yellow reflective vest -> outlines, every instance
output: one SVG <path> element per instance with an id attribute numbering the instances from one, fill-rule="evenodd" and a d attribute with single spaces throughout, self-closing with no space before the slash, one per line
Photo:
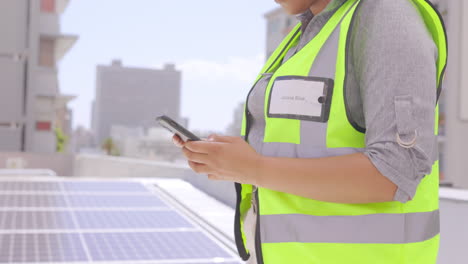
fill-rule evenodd
<path id="1" fill-rule="evenodd" d="M 392 202 L 365 204 L 342 204 L 323 202 L 273 190 L 236 183 L 237 201 L 235 220 L 235 236 L 239 255 L 245 260 L 249 258 L 242 220 L 251 205 L 251 197 L 255 195 L 257 215 L 255 245 L 258 264 L 310 263 L 325 264 L 377 264 L 427 264 L 436 262 L 439 240 L 438 178 L 439 172 L 438 161 L 434 161 L 431 175 L 426 175 L 419 185 L 415 195 L 412 200 L 404 204 L 396 201 Z M 265 95 L 265 131 L 261 154 L 267 156 L 304 158 L 334 156 L 354 153 L 365 147 L 365 132 L 355 128 L 348 119 L 344 95 L 349 37 L 354 16 L 360 4 L 360 0 L 348 0 L 333 15 L 316 37 L 283 64 L 281 63 L 287 51 L 298 42 L 300 34 L 300 24 L 293 29 L 267 61 L 255 83 L 265 74 L 272 74 Z M 428 0 L 410 0 L 417 7 L 439 51 L 437 66 L 437 92 L 439 96 L 447 59 L 447 38 L 441 16 Z M 319 108 L 301 114 L 280 99 L 305 99 L 280 96 L 284 92 L 295 88 L 299 93 L 304 89 L 314 89 Z M 241 135 L 248 141 L 250 114 L 245 106 Z M 436 124 L 433 132 L 437 135 L 438 105 L 434 107 Z"/>

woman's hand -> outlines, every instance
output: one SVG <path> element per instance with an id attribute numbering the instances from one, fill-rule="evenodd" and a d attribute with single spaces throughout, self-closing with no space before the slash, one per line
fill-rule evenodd
<path id="1" fill-rule="evenodd" d="M 184 148 L 185 142 L 176 134 L 174 134 L 172 139 L 174 144 L 178 147 L 182 148 L 183 146 Z"/>
<path id="2" fill-rule="evenodd" d="M 216 180 L 225 180 L 248 184 L 257 184 L 258 180 L 257 171 L 260 165 L 262 156 L 256 152 L 253 148 L 240 137 L 210 135 L 208 140 L 183 142 L 178 136 L 174 135 L 173 140 L 176 145 L 182 148 L 184 156 L 188 159 L 188 164 L 196 173 L 207 174 L 209 179 Z"/>

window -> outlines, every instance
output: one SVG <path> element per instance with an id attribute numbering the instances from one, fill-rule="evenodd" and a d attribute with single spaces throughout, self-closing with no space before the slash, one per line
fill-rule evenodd
<path id="1" fill-rule="evenodd" d="M 39 121 L 37 122 L 36 123 L 36 131 L 50 131 L 51 129 L 51 122 L 47 121 Z"/>
<path id="2" fill-rule="evenodd" d="M 50 13 L 54 13 L 55 11 L 55 0 L 41 0 L 41 11 L 43 12 Z"/>
<path id="3" fill-rule="evenodd" d="M 55 57 L 54 52 L 55 44 L 54 39 L 41 37 L 40 39 L 39 56 L 39 64 L 40 66 L 49 67 L 55 67 Z"/>

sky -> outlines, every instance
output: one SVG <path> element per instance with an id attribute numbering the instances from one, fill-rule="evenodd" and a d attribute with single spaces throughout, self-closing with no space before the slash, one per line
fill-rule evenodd
<path id="1" fill-rule="evenodd" d="M 71 0 L 61 19 L 61 29 L 63 33 L 79 35 L 79 39 L 75 45 L 59 63 L 59 78 L 61 93 L 77 95 L 77 99 L 68 104 L 73 109 L 73 126 L 90 127 L 91 113 L 91 103 L 95 95 L 95 74 L 97 65 L 109 65 L 113 59 L 121 59 L 124 66 L 152 68 L 160 68 L 167 63 L 175 63 L 177 69 L 182 70 L 182 83 L 181 116 L 189 118 L 189 129 L 219 131 L 223 131 L 232 122 L 234 108 L 245 100 L 254 80 L 264 61 L 266 29 L 264 14 L 279 6 L 272 0 L 240 0 L 234 1 L 212 0 L 164 0 Z"/>

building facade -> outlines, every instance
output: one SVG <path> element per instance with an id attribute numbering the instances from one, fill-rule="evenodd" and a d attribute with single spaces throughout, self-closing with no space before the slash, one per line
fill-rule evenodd
<path id="1" fill-rule="evenodd" d="M 440 0 L 440 6 L 446 8 L 447 12 L 446 19 L 446 23 L 448 27 L 449 47 L 449 63 L 447 70 L 444 91 L 445 102 L 444 109 L 445 136 L 443 144 L 445 171 L 446 181 L 454 185 L 454 187 L 468 189 L 468 159 L 466 153 L 468 149 L 468 62 L 468 2 L 465 0 Z"/>
<path id="2" fill-rule="evenodd" d="M 67 102 L 73 99 L 73 96 L 60 95 L 57 74 L 57 63 L 76 42 L 78 36 L 62 34 L 60 30 L 60 15 L 68 4 L 69 0 L 1 0 L 0 6 L 0 151 L 21 151 L 51 153 L 57 151 L 57 143 L 56 130 L 70 133 L 71 119 L 71 112 L 67 107 Z"/>
<path id="3" fill-rule="evenodd" d="M 164 114 L 169 116 L 180 123 L 181 72 L 175 69 L 175 65 L 169 64 L 162 69 L 151 69 L 124 67 L 120 61 L 113 61 L 111 66 L 97 66 L 96 83 L 96 94 L 93 106 L 92 128 L 96 138 L 96 144 L 100 147 L 106 138 L 111 137 L 111 126 L 140 127 L 147 129 L 157 125 L 155 119 L 158 116 Z"/>

